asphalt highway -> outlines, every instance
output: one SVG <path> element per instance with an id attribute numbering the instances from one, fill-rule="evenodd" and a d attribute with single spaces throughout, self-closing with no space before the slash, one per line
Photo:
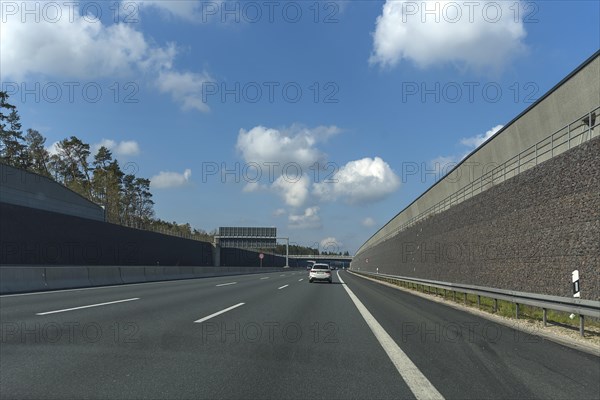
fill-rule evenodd
<path id="1" fill-rule="evenodd" d="M 344 271 L 334 271 L 334 283 L 309 283 L 307 270 L 288 270 L 284 272 L 220 277 L 4 296 L 0 296 L 0 399 L 382 399 L 600 399 L 600 358 L 497 324 L 468 313 L 363 279 Z"/>

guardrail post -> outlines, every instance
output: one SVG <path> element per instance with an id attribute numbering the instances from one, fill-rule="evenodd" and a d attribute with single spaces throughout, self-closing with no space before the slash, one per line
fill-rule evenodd
<path id="1" fill-rule="evenodd" d="M 498 300 L 496 299 L 494 299 L 494 312 L 495 314 L 498 310 Z"/>
<path id="2" fill-rule="evenodd" d="M 479 309 L 480 307 L 480 297 L 482 296 L 478 295 L 477 296 L 477 305 Z"/>
<path id="3" fill-rule="evenodd" d="M 453 301 L 457 302 L 456 301 L 456 291 L 453 291 Z"/>
<path id="4" fill-rule="evenodd" d="M 515 303 L 516 306 L 515 317 L 517 320 L 519 317 L 519 303 Z"/>
<path id="5" fill-rule="evenodd" d="M 543 308 L 543 326 L 546 327 L 547 325 L 547 309 L 545 308 Z"/>
<path id="6" fill-rule="evenodd" d="M 580 334 L 583 338 L 584 336 L 584 315 L 579 315 L 580 323 Z"/>

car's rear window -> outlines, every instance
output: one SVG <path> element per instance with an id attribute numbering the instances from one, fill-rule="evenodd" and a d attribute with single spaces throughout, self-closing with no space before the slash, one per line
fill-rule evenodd
<path id="1" fill-rule="evenodd" d="M 312 269 L 315 270 L 324 270 L 328 271 L 329 269 L 330 268 L 326 265 L 314 265 Z"/>

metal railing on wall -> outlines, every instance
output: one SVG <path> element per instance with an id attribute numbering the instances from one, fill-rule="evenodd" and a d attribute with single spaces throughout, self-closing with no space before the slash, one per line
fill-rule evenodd
<path id="1" fill-rule="evenodd" d="M 351 271 L 354 273 L 377 279 L 399 283 L 404 286 L 420 289 L 424 292 L 426 288 L 430 294 L 434 288 L 436 295 L 438 289 L 444 290 L 444 297 L 447 291 L 451 291 L 456 301 L 456 292 L 463 293 L 465 304 L 467 300 L 467 294 L 476 295 L 478 306 L 480 306 L 480 297 L 486 297 L 494 300 L 494 312 L 498 310 L 498 300 L 508 301 L 515 304 L 515 317 L 519 318 L 519 305 L 526 305 L 543 309 L 543 325 L 547 326 L 547 310 L 553 310 L 576 314 L 580 316 L 580 335 L 584 336 L 584 316 L 589 316 L 595 318 L 600 318 L 600 301 L 586 300 L 575 298 L 555 296 L 485 287 L 465 284 L 453 283 L 385 274 L 357 271 Z"/>
<path id="2" fill-rule="evenodd" d="M 444 211 L 487 190 L 493 186 L 513 177 L 574 147 L 589 141 L 600 134 L 595 128 L 600 125 L 600 107 L 597 107 L 584 115 L 560 129 L 487 172 L 483 175 L 421 213 L 407 221 L 395 229 L 367 246 L 372 247 L 396 235 L 426 218 Z"/>

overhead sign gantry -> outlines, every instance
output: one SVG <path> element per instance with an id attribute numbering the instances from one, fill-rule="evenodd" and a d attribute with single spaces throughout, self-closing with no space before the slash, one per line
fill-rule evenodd
<path id="1" fill-rule="evenodd" d="M 215 238 L 216 242 L 220 247 L 229 248 L 258 249 L 270 249 L 276 247 L 278 239 L 286 240 L 286 263 L 285 267 L 289 266 L 289 237 L 277 237 L 277 228 L 273 227 L 219 227 L 219 233 Z"/>

